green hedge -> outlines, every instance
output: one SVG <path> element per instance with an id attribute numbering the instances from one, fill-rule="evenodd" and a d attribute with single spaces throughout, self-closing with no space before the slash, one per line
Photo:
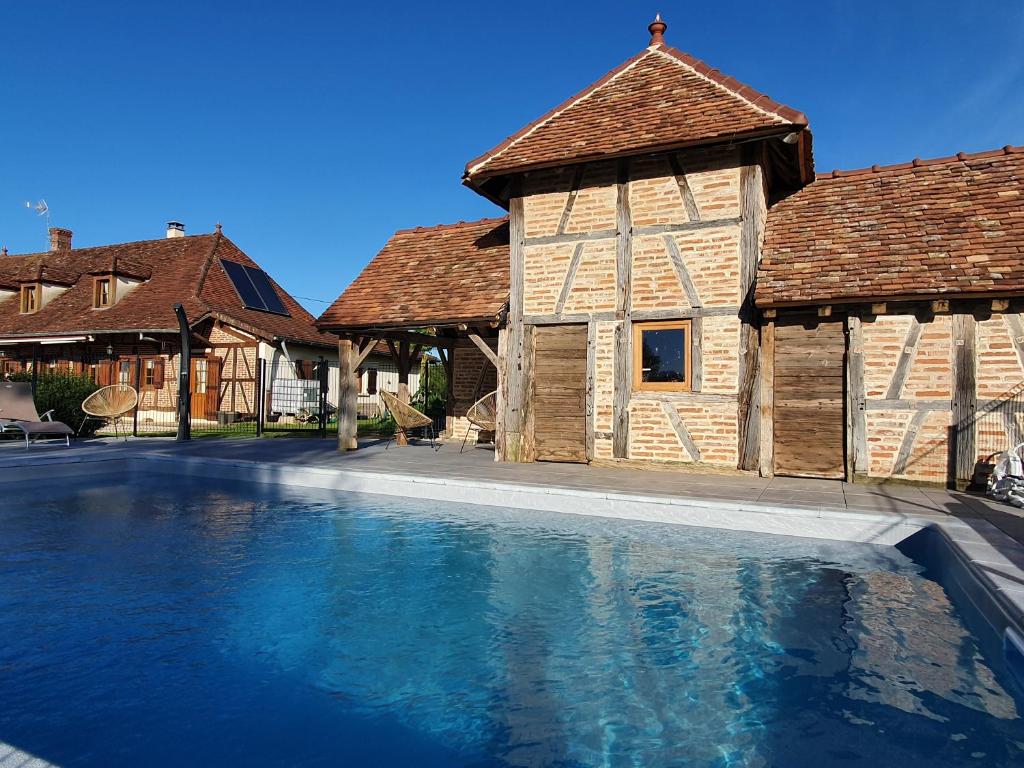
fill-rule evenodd
<path id="1" fill-rule="evenodd" d="M 85 415 L 81 408 L 81 404 L 87 397 L 99 388 L 88 375 L 62 372 L 41 371 L 37 377 L 34 401 L 40 415 L 52 409 L 52 420 L 63 422 L 75 430 L 79 428 Z M 82 431 L 81 436 L 91 436 L 102 426 L 101 422 L 90 420 Z M 32 381 L 32 373 L 18 373 L 9 376 L 10 381 Z"/>

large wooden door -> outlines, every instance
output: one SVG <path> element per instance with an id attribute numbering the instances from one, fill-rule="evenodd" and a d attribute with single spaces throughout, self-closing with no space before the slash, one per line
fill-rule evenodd
<path id="1" fill-rule="evenodd" d="M 809 328 L 797 324 L 776 326 L 774 362 L 774 470 L 776 474 L 828 478 L 843 478 L 845 433 L 844 382 L 845 337 L 842 322 L 828 322 Z"/>
<path id="2" fill-rule="evenodd" d="M 586 412 L 587 390 L 587 325 L 565 325 L 561 326 L 537 326 L 534 331 L 533 412 L 534 436 L 537 460 L 587 463 Z"/>

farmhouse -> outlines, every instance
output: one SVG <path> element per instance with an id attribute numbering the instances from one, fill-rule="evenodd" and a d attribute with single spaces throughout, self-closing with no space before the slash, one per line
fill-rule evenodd
<path id="1" fill-rule="evenodd" d="M 666 23 L 653 21 L 647 48 L 466 166 L 464 184 L 508 211 L 507 217 L 398 232 L 318 321 L 319 328 L 339 334 L 341 367 L 354 369 L 373 341 L 391 339 L 401 376 L 404 357 L 419 346 L 438 346 L 450 375 L 448 434 L 460 438 L 472 399 L 496 386 L 499 403 L 496 457 L 506 461 L 692 463 L 813 477 L 864 477 L 967 482 L 988 451 L 1021 440 L 1014 404 L 1024 380 L 1024 212 L 1024 148 L 816 176 L 808 118 L 665 43 Z M 354 448 L 353 394 L 343 375 L 339 448 Z"/>
<path id="2" fill-rule="evenodd" d="M 140 391 L 140 423 L 165 423 L 160 414 L 173 414 L 177 406 L 180 335 L 173 305 L 181 302 L 190 321 L 192 333 L 191 417 L 198 421 L 254 418 L 258 408 L 256 397 L 259 375 L 272 378 L 312 379 L 316 360 L 336 357 L 336 339 L 316 329 L 313 317 L 217 228 L 214 233 L 186 236 L 182 224 L 171 222 L 165 238 L 95 247 L 73 248 L 71 230 L 51 228 L 49 252 L 0 256 L 0 363 L 3 375 L 52 369 L 91 373 L 98 384 L 125 383 Z"/>

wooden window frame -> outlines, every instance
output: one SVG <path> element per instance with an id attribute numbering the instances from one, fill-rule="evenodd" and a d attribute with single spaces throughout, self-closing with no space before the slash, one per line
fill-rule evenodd
<path id="1" fill-rule="evenodd" d="M 642 392 L 692 392 L 692 362 L 693 347 L 691 318 L 668 321 L 641 322 L 633 323 L 632 354 L 633 373 L 632 377 L 633 391 Z M 684 382 L 643 382 L 642 377 L 642 335 L 644 331 L 656 331 L 659 330 L 684 330 L 684 369 Z"/>
<path id="2" fill-rule="evenodd" d="M 39 311 L 41 304 L 42 292 L 40 283 L 21 285 L 20 296 L 20 314 L 31 314 Z M 29 294 L 34 297 L 34 306 L 30 310 L 28 299 Z"/>
<path id="3" fill-rule="evenodd" d="M 100 309 L 108 308 L 114 304 L 116 300 L 115 294 L 116 278 L 112 275 L 102 275 L 94 277 L 93 300 L 93 308 Z M 101 303 L 101 293 L 100 286 L 105 280 L 108 284 L 107 297 L 106 303 Z"/>

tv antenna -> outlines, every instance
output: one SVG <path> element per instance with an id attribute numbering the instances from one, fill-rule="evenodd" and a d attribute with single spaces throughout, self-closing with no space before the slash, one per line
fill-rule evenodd
<path id="1" fill-rule="evenodd" d="M 41 199 L 34 204 L 30 200 L 25 203 L 26 208 L 33 210 L 40 216 L 45 218 L 47 230 L 50 228 L 50 211 L 48 205 L 44 199 Z"/>

